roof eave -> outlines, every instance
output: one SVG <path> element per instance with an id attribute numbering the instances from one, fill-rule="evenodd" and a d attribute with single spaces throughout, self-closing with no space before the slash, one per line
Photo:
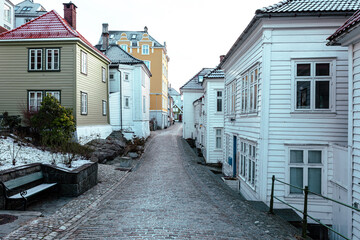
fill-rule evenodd
<path id="1" fill-rule="evenodd" d="M 323 12 L 295 12 L 273 13 L 264 13 L 256 10 L 256 14 L 236 41 L 225 56 L 218 66 L 221 69 L 225 63 L 232 55 L 242 44 L 259 24 L 261 19 L 267 18 L 278 17 L 312 17 L 316 16 L 317 17 L 340 16 L 344 16 L 344 17 L 353 15 L 356 11 L 354 10 L 352 11 L 339 11 L 333 12 L 329 11 Z"/>

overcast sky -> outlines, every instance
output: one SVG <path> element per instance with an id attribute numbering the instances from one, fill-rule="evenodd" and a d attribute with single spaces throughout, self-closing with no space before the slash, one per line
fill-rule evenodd
<path id="1" fill-rule="evenodd" d="M 230 48 L 254 16 L 255 10 L 281 1 L 279 0 L 254 0 L 250 1 L 232 0 L 147 0 L 133 0 L 125 1 L 103 0 L 72 0 L 77 7 L 77 30 L 94 45 L 98 42 L 101 34 L 102 23 L 109 23 L 109 30 L 127 30 L 142 31 L 147 25 L 149 34 L 162 44 L 166 40 L 169 59 L 169 80 L 172 86 L 177 90 L 200 70 L 204 67 L 216 67 L 219 62 L 219 56 L 227 53 Z M 33 0 L 41 4 L 49 11 L 55 9 L 62 17 L 64 0 Z M 15 5 L 23 0 L 12 0 Z"/>

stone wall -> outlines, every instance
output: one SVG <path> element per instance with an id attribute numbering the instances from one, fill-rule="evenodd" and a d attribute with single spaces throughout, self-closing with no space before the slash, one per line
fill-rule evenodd
<path id="1" fill-rule="evenodd" d="M 91 162 L 71 171 L 50 165 L 41 164 L 39 163 L 26 165 L 6 170 L 0 171 L 0 181 L 6 182 L 6 181 L 30 174 L 41 171 L 43 172 L 44 180 L 45 183 L 49 183 L 58 182 L 58 187 L 57 192 L 59 196 L 78 196 L 80 195 L 97 184 L 98 180 L 98 162 Z M 5 209 L 5 198 L 3 190 L 0 184 L 0 209 Z"/>

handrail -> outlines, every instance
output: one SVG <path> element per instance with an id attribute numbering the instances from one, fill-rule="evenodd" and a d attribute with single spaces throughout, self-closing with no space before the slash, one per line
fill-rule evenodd
<path id="1" fill-rule="evenodd" d="M 307 233 L 306 235 L 307 229 L 307 219 L 308 217 L 336 234 L 347 240 L 351 240 L 343 235 L 332 228 L 323 223 L 319 220 L 307 214 L 308 200 L 308 194 L 310 193 L 328 200 L 339 204 L 356 211 L 360 212 L 360 209 L 354 207 L 322 195 L 311 191 L 308 188 L 308 186 L 305 186 L 305 188 L 301 188 L 297 186 L 287 183 L 275 178 L 275 175 L 272 176 L 272 185 L 270 202 L 270 206 L 269 213 L 274 214 L 274 199 L 278 200 L 278 201 L 303 214 L 302 225 L 302 237 L 306 239 Z M 274 195 L 274 189 L 275 181 L 282 183 L 300 190 L 304 192 L 304 210 L 302 211 L 291 205 L 282 200 Z"/>

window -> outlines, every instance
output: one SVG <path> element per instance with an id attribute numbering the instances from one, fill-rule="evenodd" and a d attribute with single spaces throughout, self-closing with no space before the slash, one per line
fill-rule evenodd
<path id="1" fill-rule="evenodd" d="M 45 91 L 45 95 L 48 96 L 52 96 L 58 100 L 60 103 L 60 91 Z"/>
<path id="2" fill-rule="evenodd" d="M 128 73 L 124 73 L 124 81 L 129 81 L 129 74 Z"/>
<path id="3" fill-rule="evenodd" d="M 42 99 L 43 101 L 43 96 L 51 96 L 55 97 L 60 103 L 60 91 L 58 90 L 55 91 L 51 90 L 40 90 L 38 91 L 28 91 L 28 107 L 29 111 L 34 112 L 36 112 L 40 110 Z"/>
<path id="4" fill-rule="evenodd" d="M 144 60 L 145 65 L 146 65 L 149 70 L 151 69 L 151 62 L 149 61 Z"/>
<path id="5" fill-rule="evenodd" d="M 88 97 L 87 93 L 83 92 L 81 92 L 81 115 L 87 115 L 88 113 Z"/>
<path id="6" fill-rule="evenodd" d="M 102 69 L 102 82 L 104 82 L 105 84 L 106 80 L 106 70 L 103 66 Z"/>
<path id="7" fill-rule="evenodd" d="M 290 149 L 289 165 L 290 171 L 290 184 L 298 187 L 303 189 L 306 184 L 309 188 L 309 191 L 316 193 L 321 194 L 322 190 L 322 182 L 323 156 L 323 152 L 321 149 L 317 149 Z M 301 194 L 304 192 L 301 190 L 290 186 L 290 194 Z"/>
<path id="8" fill-rule="evenodd" d="M 86 74 L 87 74 L 87 53 L 83 51 L 81 51 L 81 73 Z"/>
<path id="9" fill-rule="evenodd" d="M 131 39 L 136 39 L 137 35 L 136 34 L 132 34 Z"/>
<path id="10" fill-rule="evenodd" d="M 259 67 L 255 67 L 255 68 L 243 74 L 241 78 L 241 84 L 240 88 L 241 98 L 241 113 L 248 113 L 255 112 L 257 111 L 258 93 L 258 87 L 259 71 Z"/>
<path id="11" fill-rule="evenodd" d="M 110 74 L 110 81 L 114 81 L 115 79 L 114 80 L 114 75 L 112 74 Z"/>
<path id="12" fill-rule="evenodd" d="M 60 61 L 58 60 L 60 59 L 59 56 L 60 55 L 59 52 L 61 50 L 57 49 L 46 49 L 46 70 L 59 70 Z"/>
<path id="13" fill-rule="evenodd" d="M 29 11 L 33 8 L 32 7 L 26 6 L 27 7 L 23 7 L 21 11 Z"/>
<path id="14" fill-rule="evenodd" d="M 149 55 L 149 45 L 142 45 L 142 54 L 145 55 Z"/>
<path id="15" fill-rule="evenodd" d="M 124 107 L 126 108 L 130 108 L 130 97 L 126 96 L 124 98 Z"/>
<path id="16" fill-rule="evenodd" d="M 29 91 L 28 94 L 28 108 L 30 112 L 36 112 L 40 110 L 43 95 L 43 91 Z"/>
<path id="17" fill-rule="evenodd" d="M 11 9 L 9 5 L 5 4 L 4 5 L 4 20 L 10 23 L 11 23 Z"/>
<path id="18" fill-rule="evenodd" d="M 30 49 L 29 52 L 29 70 L 32 71 L 38 71 L 42 70 L 42 49 Z"/>
<path id="19" fill-rule="evenodd" d="M 216 149 L 221 149 L 222 147 L 222 129 L 216 128 L 215 131 L 216 145 Z"/>
<path id="20" fill-rule="evenodd" d="M 331 69 L 332 67 L 332 63 L 328 61 L 327 62 L 317 61 L 310 61 L 306 62 L 295 62 L 295 110 L 308 111 L 330 110 L 333 108 L 333 104 L 331 104 L 331 99 L 332 73 Z"/>
<path id="21" fill-rule="evenodd" d="M 102 115 L 105 116 L 107 115 L 107 102 L 104 100 L 102 100 Z"/>
<path id="22" fill-rule="evenodd" d="M 127 52 L 127 47 L 129 47 L 125 44 L 121 45 L 121 48 L 125 51 Z"/>
<path id="23" fill-rule="evenodd" d="M 221 91 L 217 91 L 217 112 L 222 112 L 223 104 L 222 105 L 223 99 L 223 92 Z"/>
<path id="24" fill-rule="evenodd" d="M 143 113 L 146 113 L 146 99 L 144 95 L 143 98 Z"/>
<path id="25" fill-rule="evenodd" d="M 235 113 L 236 101 L 236 80 L 234 80 L 227 88 L 227 92 L 229 97 L 228 98 L 228 105 L 227 110 L 229 114 L 231 113 Z"/>
<path id="26" fill-rule="evenodd" d="M 251 142 L 249 142 L 241 138 L 240 143 L 240 167 L 239 165 L 240 170 L 239 172 L 242 179 L 246 181 L 249 184 L 254 187 L 255 186 L 256 170 L 256 159 L 257 155 L 256 151 L 256 144 Z"/>

